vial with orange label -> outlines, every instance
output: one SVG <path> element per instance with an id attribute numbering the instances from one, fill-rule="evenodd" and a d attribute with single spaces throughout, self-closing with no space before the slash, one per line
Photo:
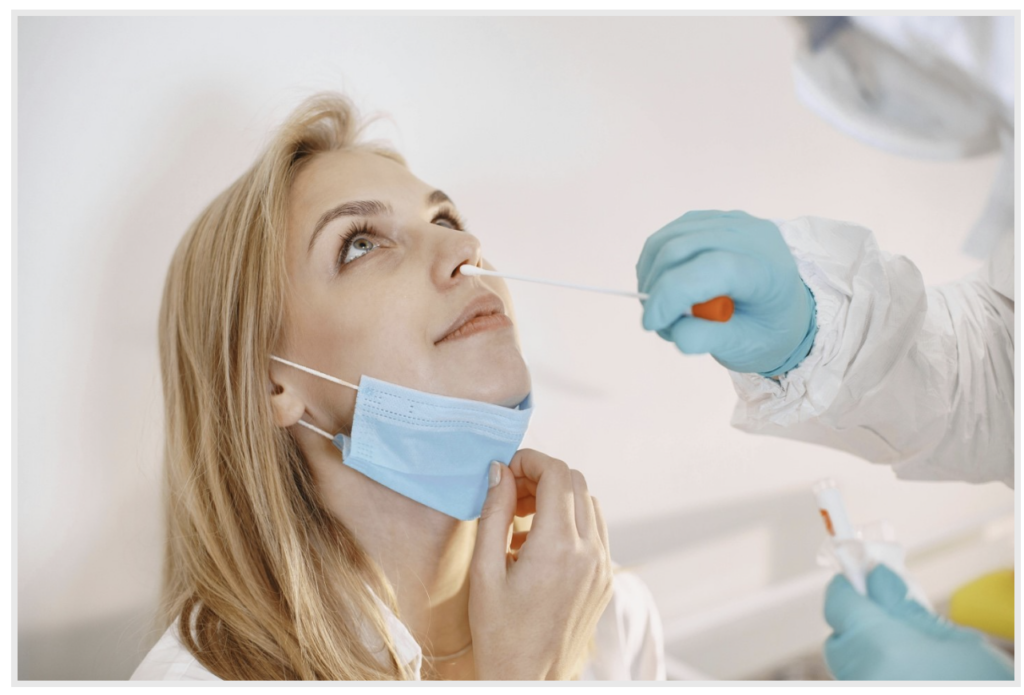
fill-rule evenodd
<path id="1" fill-rule="evenodd" d="M 816 496 L 820 513 L 832 543 L 833 550 L 844 574 L 855 590 L 866 596 L 867 559 L 864 555 L 864 549 L 859 537 L 849 519 L 840 493 L 834 480 L 826 479 L 815 484 L 812 488 Z"/>

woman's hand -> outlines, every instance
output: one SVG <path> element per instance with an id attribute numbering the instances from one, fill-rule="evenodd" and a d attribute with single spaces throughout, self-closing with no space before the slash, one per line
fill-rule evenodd
<path id="1" fill-rule="evenodd" d="M 517 452 L 508 467 L 497 465 L 498 479 L 491 487 L 482 511 L 470 574 L 469 614 L 478 679 L 485 680 L 569 679 L 575 676 L 586 657 L 597 623 L 612 595 L 612 575 L 606 527 L 597 500 L 590 496 L 584 477 L 561 461 L 527 448 Z M 527 540 L 519 539 L 518 558 L 513 562 L 509 550 L 512 518 L 534 513 L 535 517 Z"/>

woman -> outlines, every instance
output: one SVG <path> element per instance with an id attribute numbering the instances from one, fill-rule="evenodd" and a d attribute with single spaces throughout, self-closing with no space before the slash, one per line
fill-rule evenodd
<path id="1" fill-rule="evenodd" d="M 663 678 L 660 627 L 649 593 L 635 576 L 611 573 L 606 527 L 581 474 L 537 451 L 518 450 L 507 466 L 491 464 L 485 502 L 465 521 L 341 462 L 337 441 L 352 435 L 361 407 L 354 391 L 377 379 L 426 398 L 451 397 L 459 404 L 511 413 L 529 394 L 531 380 L 518 346 L 507 288 L 501 280 L 462 276 L 461 264 L 483 265 L 479 241 L 467 232 L 451 199 L 411 175 L 399 154 L 358 141 L 359 127 L 347 100 L 330 92 L 314 95 L 292 114 L 254 166 L 206 209 L 179 245 L 169 271 L 159 320 L 166 423 L 167 550 L 163 595 L 164 634 L 132 679 L 468 679 Z M 537 512 L 533 529 L 510 536 L 512 518 Z"/>

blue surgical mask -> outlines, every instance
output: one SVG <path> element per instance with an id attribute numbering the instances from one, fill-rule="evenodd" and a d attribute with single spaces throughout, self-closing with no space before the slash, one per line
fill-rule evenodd
<path id="1" fill-rule="evenodd" d="M 341 452 L 343 463 L 390 489 L 431 508 L 461 520 L 471 520 L 479 517 L 487 494 L 489 466 L 492 461 L 508 464 L 522 442 L 532 413 L 532 404 L 530 395 L 514 409 L 482 402 L 427 393 L 364 376 L 358 386 L 272 355 L 274 360 L 357 391 L 351 437 L 341 433 L 334 436 L 300 419 L 300 424 L 330 439 Z"/>

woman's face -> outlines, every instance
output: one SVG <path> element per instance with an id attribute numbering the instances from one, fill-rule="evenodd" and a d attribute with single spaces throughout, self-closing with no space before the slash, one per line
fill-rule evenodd
<path id="1" fill-rule="evenodd" d="M 286 333 L 281 356 L 355 384 L 364 375 L 430 393 L 514 406 L 529 394 L 530 378 L 519 347 L 508 289 L 501 279 L 463 276 L 457 269 L 463 264 L 490 267 L 483 261 L 479 239 L 463 230 L 458 211 L 444 193 L 421 181 L 399 163 L 368 151 L 335 151 L 316 155 L 302 167 L 290 190 L 287 247 Z M 320 393 L 315 410 L 339 431 L 347 431 L 351 424 L 355 393 L 292 369 L 292 383 L 305 378 L 305 394 Z M 318 382 L 315 392 L 309 390 L 310 381 Z"/>

